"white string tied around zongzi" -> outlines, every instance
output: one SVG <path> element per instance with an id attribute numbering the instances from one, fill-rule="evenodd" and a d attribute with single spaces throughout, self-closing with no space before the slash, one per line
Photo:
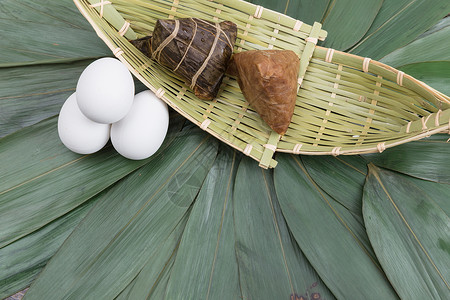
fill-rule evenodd
<path id="1" fill-rule="evenodd" d="M 173 32 L 161 43 L 153 53 L 152 56 L 152 58 L 157 60 L 159 63 L 160 61 L 160 55 L 162 50 L 177 36 L 179 28 L 180 27 L 179 20 L 175 20 L 175 27 Z M 158 56 L 158 58 L 156 59 L 156 56 Z"/>
<path id="2" fill-rule="evenodd" d="M 195 26 L 194 29 L 192 36 L 192 38 L 189 43 L 185 52 L 183 56 L 176 67 L 173 71 L 174 72 L 179 68 L 181 64 L 184 60 L 194 40 L 197 30 L 198 26 L 196 21 L 194 19 L 190 18 L 194 23 Z"/>
<path id="3" fill-rule="evenodd" d="M 193 89 L 194 89 L 196 82 L 198 78 L 204 70 L 206 67 L 210 59 L 213 54 L 220 36 L 220 24 L 218 23 L 216 23 L 216 35 L 213 43 L 211 47 L 210 51 L 208 55 L 204 61 L 202 65 L 198 70 L 194 76 L 193 76 L 190 88 Z"/>

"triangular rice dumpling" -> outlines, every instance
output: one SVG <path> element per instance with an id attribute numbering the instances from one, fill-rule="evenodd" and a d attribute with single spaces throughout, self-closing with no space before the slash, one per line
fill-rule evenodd
<path id="1" fill-rule="evenodd" d="M 284 135 L 287 130 L 291 120 L 295 106 L 297 94 L 298 76 L 300 61 L 298 57 L 293 51 L 287 50 L 251 50 L 234 54 L 228 73 L 237 76 L 239 85 L 245 98 L 251 106 L 271 128 L 279 134 Z"/>
<path id="2" fill-rule="evenodd" d="M 212 100 L 217 96 L 223 78 L 231 57 L 237 33 L 237 25 L 230 21 L 224 21 L 219 23 L 215 23 L 196 18 L 184 18 L 180 19 L 175 19 L 157 20 L 152 35 L 130 42 L 142 52 L 170 69 L 176 74 L 187 82 L 198 98 L 205 100 Z"/>

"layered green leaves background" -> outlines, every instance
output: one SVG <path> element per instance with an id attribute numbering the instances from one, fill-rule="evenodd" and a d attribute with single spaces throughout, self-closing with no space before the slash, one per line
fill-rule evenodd
<path id="1" fill-rule="evenodd" d="M 32 285 L 25 299 L 303 299 L 447 299 L 450 294 L 450 161 L 448 135 L 442 134 L 366 156 L 314 157 L 277 154 L 278 165 L 275 170 L 261 170 L 257 163 L 224 145 L 172 112 L 169 134 L 161 150 L 153 157 L 143 161 L 130 161 L 119 156 L 110 145 L 94 155 L 77 155 L 64 148 L 57 136 L 56 116 L 67 97 L 74 92 L 78 76 L 93 59 L 112 55 L 69 0 L 5 0 L 0 3 L 0 25 L 2 29 L 0 64 L 0 299 Z M 450 2 L 443 0 L 291 0 L 287 1 L 261 0 L 254 2 L 310 23 L 320 21 L 330 34 L 323 45 L 380 60 L 422 80 L 444 93 L 450 94 L 449 18 L 444 18 L 450 11 Z"/>

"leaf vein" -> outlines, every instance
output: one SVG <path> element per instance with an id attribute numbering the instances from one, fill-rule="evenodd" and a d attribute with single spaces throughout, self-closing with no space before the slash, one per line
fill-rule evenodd
<path id="1" fill-rule="evenodd" d="M 389 193 L 381 180 L 379 176 L 376 172 L 372 171 L 372 173 L 375 177 L 376 179 L 379 183 L 389 200 L 402 220 L 403 222 L 411 233 L 415 241 L 416 241 L 420 248 L 426 256 L 429 261 L 440 277 L 448 289 L 450 289 L 450 287 L 448 283 L 445 279 L 428 253 L 425 248 L 422 244 L 413 230 L 402 213 Z"/>
<path id="2" fill-rule="evenodd" d="M 347 223 L 346 223 L 342 217 L 332 205 L 322 192 L 321 190 L 310 176 L 307 171 L 300 162 L 297 158 L 296 156 L 293 156 L 295 161 L 301 169 L 305 174 L 322 198 L 330 208 L 335 215 L 338 219 L 348 231 L 352 237 L 357 243 L 378 269 L 382 272 L 382 270 L 378 263 L 377 263 L 367 250 L 362 242 L 360 241 L 356 235 L 351 229 Z"/>
<path id="3" fill-rule="evenodd" d="M 220 239 L 222 231 L 226 208 L 228 201 L 229 194 L 231 186 L 232 176 L 234 168 L 236 156 L 236 152 L 233 152 L 233 156 L 232 165 L 229 176 L 227 186 L 224 202 L 221 218 L 219 230 L 217 238 L 214 256 L 210 274 L 207 293 L 206 298 L 208 300 L 209 298 L 213 275 L 216 263 L 218 251 L 219 249 Z"/>
<path id="4" fill-rule="evenodd" d="M 31 182 L 40 178 L 44 176 L 54 172 L 70 165 L 85 158 L 90 155 L 85 155 L 83 156 L 78 158 L 55 168 L 41 174 L 23 182 L 12 187 L 6 190 L 0 192 L 0 195 L 2 195 L 13 190 Z"/>
<path id="5" fill-rule="evenodd" d="M 262 168 L 261 170 L 264 180 L 264 182 L 269 200 L 273 217 L 274 224 L 277 234 L 278 239 L 280 244 L 282 256 L 283 256 L 283 262 L 284 262 L 291 289 L 291 294 L 294 294 L 295 292 L 290 273 L 289 267 L 287 262 L 286 255 L 281 237 L 280 231 L 277 220 L 273 204 L 273 199 L 272 199 L 266 176 L 264 171 Z"/>

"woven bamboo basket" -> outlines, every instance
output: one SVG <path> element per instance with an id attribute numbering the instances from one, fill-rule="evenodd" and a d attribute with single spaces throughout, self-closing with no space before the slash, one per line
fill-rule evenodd
<path id="1" fill-rule="evenodd" d="M 387 148 L 448 130 L 450 126 L 450 98 L 408 75 L 393 68 L 371 59 L 317 46 L 317 42 L 326 38 L 327 33 L 321 29 L 321 23 L 309 25 L 279 13 L 239 0 L 88 0 L 74 0 L 77 7 L 117 58 L 121 60 L 138 79 L 171 107 L 204 130 L 229 145 L 258 161 L 262 168 L 272 168 L 277 164 L 273 157 L 276 151 L 298 154 L 315 155 L 343 155 L 381 152 Z M 281 136 L 270 129 L 249 105 L 242 95 L 235 77 L 225 77 L 217 98 L 211 101 L 204 101 L 195 97 L 189 86 L 169 70 L 142 54 L 128 41 L 151 34 L 157 19 L 187 18 L 194 17 L 216 22 L 228 20 L 238 24 L 238 37 L 235 45 L 234 52 L 256 49 L 285 49 L 295 51 L 300 58 L 299 86 L 296 105 L 290 126 L 285 135 Z"/>

